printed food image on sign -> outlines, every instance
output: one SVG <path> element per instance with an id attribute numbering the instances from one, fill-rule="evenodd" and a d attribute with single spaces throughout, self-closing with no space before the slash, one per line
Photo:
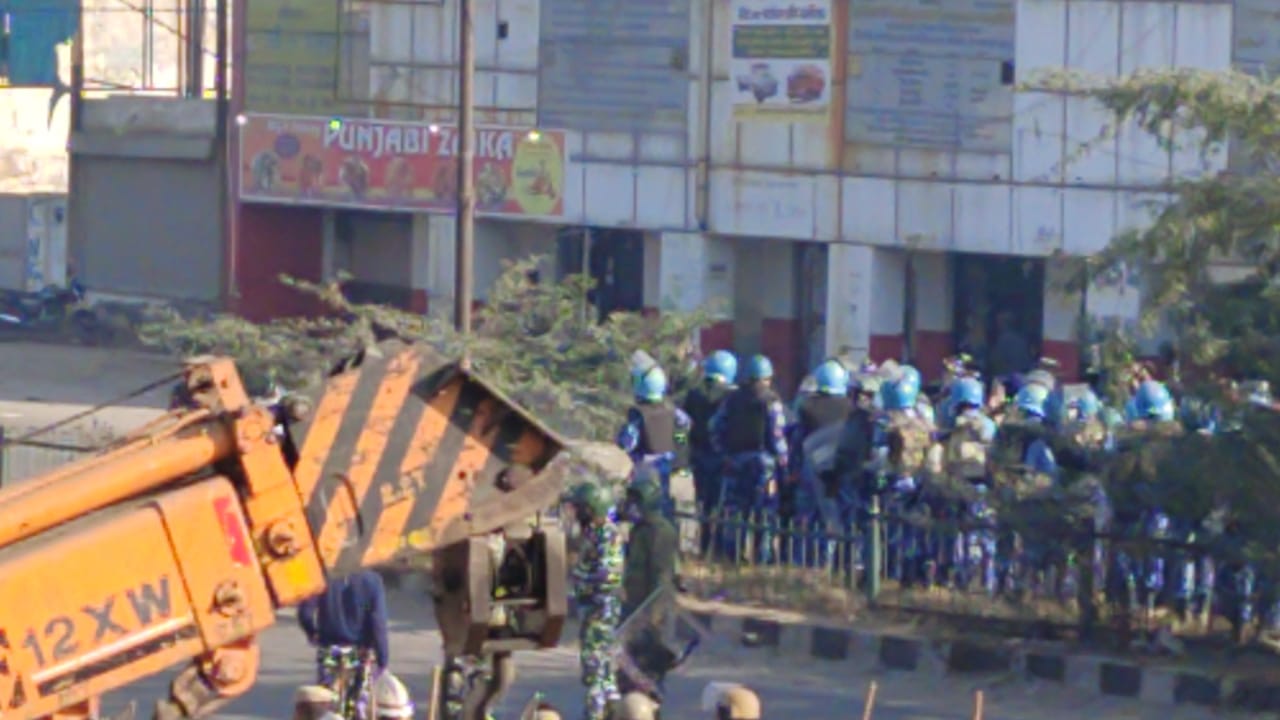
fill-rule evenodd
<path id="1" fill-rule="evenodd" d="M 373 120 L 343 120 L 307 117 L 249 115 L 241 128 L 241 199 L 250 202 L 306 204 L 392 210 L 452 212 L 456 203 L 457 135 L 455 127 Z M 475 181 L 477 211 L 489 215 L 530 216 L 560 216 L 563 212 L 564 132 L 496 127 L 478 127 L 474 143 Z"/>
<path id="2" fill-rule="evenodd" d="M 731 70 L 734 92 L 734 113 L 737 118 L 757 120 L 776 119 L 782 123 L 808 119 L 823 121 L 830 107 L 832 25 L 830 0 L 791 3 L 780 0 L 734 0 L 732 7 L 732 45 Z"/>

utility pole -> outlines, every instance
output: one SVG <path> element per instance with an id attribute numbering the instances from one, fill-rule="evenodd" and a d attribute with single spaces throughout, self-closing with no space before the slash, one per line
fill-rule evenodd
<path id="1" fill-rule="evenodd" d="M 458 0 L 459 67 L 457 175 L 455 306 L 455 323 L 458 331 L 465 336 L 471 331 L 473 269 L 474 257 L 474 151 L 473 88 L 475 68 L 474 53 L 474 34 L 471 0 Z"/>

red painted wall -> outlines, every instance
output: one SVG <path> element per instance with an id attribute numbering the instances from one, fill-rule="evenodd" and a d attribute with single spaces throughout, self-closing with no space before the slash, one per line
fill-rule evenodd
<path id="1" fill-rule="evenodd" d="M 943 375 L 943 361 L 954 353 L 954 336 L 950 330 L 942 331 L 933 331 L 917 330 L 915 336 L 914 365 L 920 372 L 925 383 L 939 381 Z"/>
<path id="2" fill-rule="evenodd" d="M 712 324 L 701 331 L 699 338 L 701 352 L 705 357 L 718 350 L 726 350 L 733 351 L 734 333 L 732 321 L 726 320 Z"/>
<path id="3" fill-rule="evenodd" d="M 773 362 L 775 374 L 774 387 L 784 397 L 793 397 L 805 372 L 801 368 L 802 335 L 800 321 L 796 319 L 774 318 L 766 318 L 762 321 L 761 340 L 761 352 Z"/>
<path id="4" fill-rule="evenodd" d="M 1042 341 L 1042 356 L 1056 360 L 1060 365 L 1059 377 L 1062 381 L 1070 383 L 1079 381 L 1081 369 L 1080 364 L 1080 349 L 1078 343 L 1069 341 L 1056 341 L 1047 339 Z"/>
<path id="5" fill-rule="evenodd" d="M 279 317 L 318 314 L 323 310 L 322 303 L 308 295 L 285 286 L 279 279 L 282 274 L 313 281 L 320 281 L 322 277 L 323 233 L 323 215 L 320 209 L 270 205 L 240 204 L 238 215 L 238 241 L 234 268 L 239 296 L 233 299 L 231 310 L 253 321 L 260 322 Z"/>
<path id="6" fill-rule="evenodd" d="M 890 359 L 900 361 L 904 352 L 905 344 L 902 335 L 871 335 L 869 341 L 869 359 L 878 364 Z"/>

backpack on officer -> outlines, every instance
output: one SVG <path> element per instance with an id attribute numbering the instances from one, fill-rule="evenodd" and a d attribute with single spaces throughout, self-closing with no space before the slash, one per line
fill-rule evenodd
<path id="1" fill-rule="evenodd" d="M 993 422 L 979 412 L 985 400 L 984 388 L 976 378 L 962 377 L 952 384 L 949 401 L 956 411 L 953 428 L 947 440 L 944 456 L 946 473 L 952 478 L 966 480 L 982 480 L 987 477 L 989 469 L 989 450 L 994 434 Z"/>

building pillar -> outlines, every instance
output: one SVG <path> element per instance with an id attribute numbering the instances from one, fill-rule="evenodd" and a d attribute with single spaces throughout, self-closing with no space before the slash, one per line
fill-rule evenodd
<path id="1" fill-rule="evenodd" d="M 726 239 L 709 237 L 703 234 L 670 232 L 659 235 L 657 243 L 657 262 L 651 265 L 649 260 L 650 244 L 646 244 L 646 277 L 650 268 L 656 266 L 656 285 L 653 289 L 654 298 L 650 298 L 650 285 L 646 279 L 646 306 L 655 305 L 658 309 L 686 312 L 707 308 L 715 320 L 699 334 L 700 349 L 705 355 L 719 349 L 733 349 L 734 337 L 732 316 L 734 305 L 734 258 L 732 245 Z"/>
<path id="2" fill-rule="evenodd" d="M 411 259 L 411 286 L 413 293 L 415 311 L 433 314 L 442 317 L 452 317 L 454 302 L 455 274 L 455 224 L 452 216 L 431 214 L 415 214 L 413 220 Z"/>
<path id="3" fill-rule="evenodd" d="M 953 329 L 954 321 L 954 300 L 953 275 L 951 271 L 951 255 L 940 252 L 915 252 L 910 259 L 914 275 L 914 312 L 915 326 L 909 330 L 912 334 L 912 363 L 928 382 L 942 377 L 944 359 L 953 354 L 955 345 Z"/>
<path id="4" fill-rule="evenodd" d="M 1060 376 L 1065 380 L 1074 382 L 1080 378 L 1081 352 L 1079 342 L 1082 302 L 1080 294 L 1066 291 L 1064 287 L 1066 269 L 1062 264 L 1051 261 L 1046 262 L 1041 356 L 1056 360 L 1060 366 Z"/>
<path id="5" fill-rule="evenodd" d="M 797 243 L 786 240 L 759 238 L 734 238 L 735 266 L 734 270 L 735 300 L 733 309 L 736 349 L 743 354 L 762 353 L 771 359 L 775 372 L 775 388 L 785 396 L 794 392 L 807 369 L 802 367 L 805 341 L 797 314 Z"/>
<path id="6" fill-rule="evenodd" d="M 826 316 L 826 354 L 861 362 L 871 354 L 871 323 L 873 296 L 872 277 L 873 250 L 870 246 L 834 243 L 828 249 L 828 285 Z"/>
<path id="7" fill-rule="evenodd" d="M 906 253 L 897 249 L 872 248 L 867 272 L 871 279 L 870 335 L 869 348 L 871 360 L 877 363 L 890 359 L 901 361 L 905 352 L 904 333 L 906 278 Z"/>

